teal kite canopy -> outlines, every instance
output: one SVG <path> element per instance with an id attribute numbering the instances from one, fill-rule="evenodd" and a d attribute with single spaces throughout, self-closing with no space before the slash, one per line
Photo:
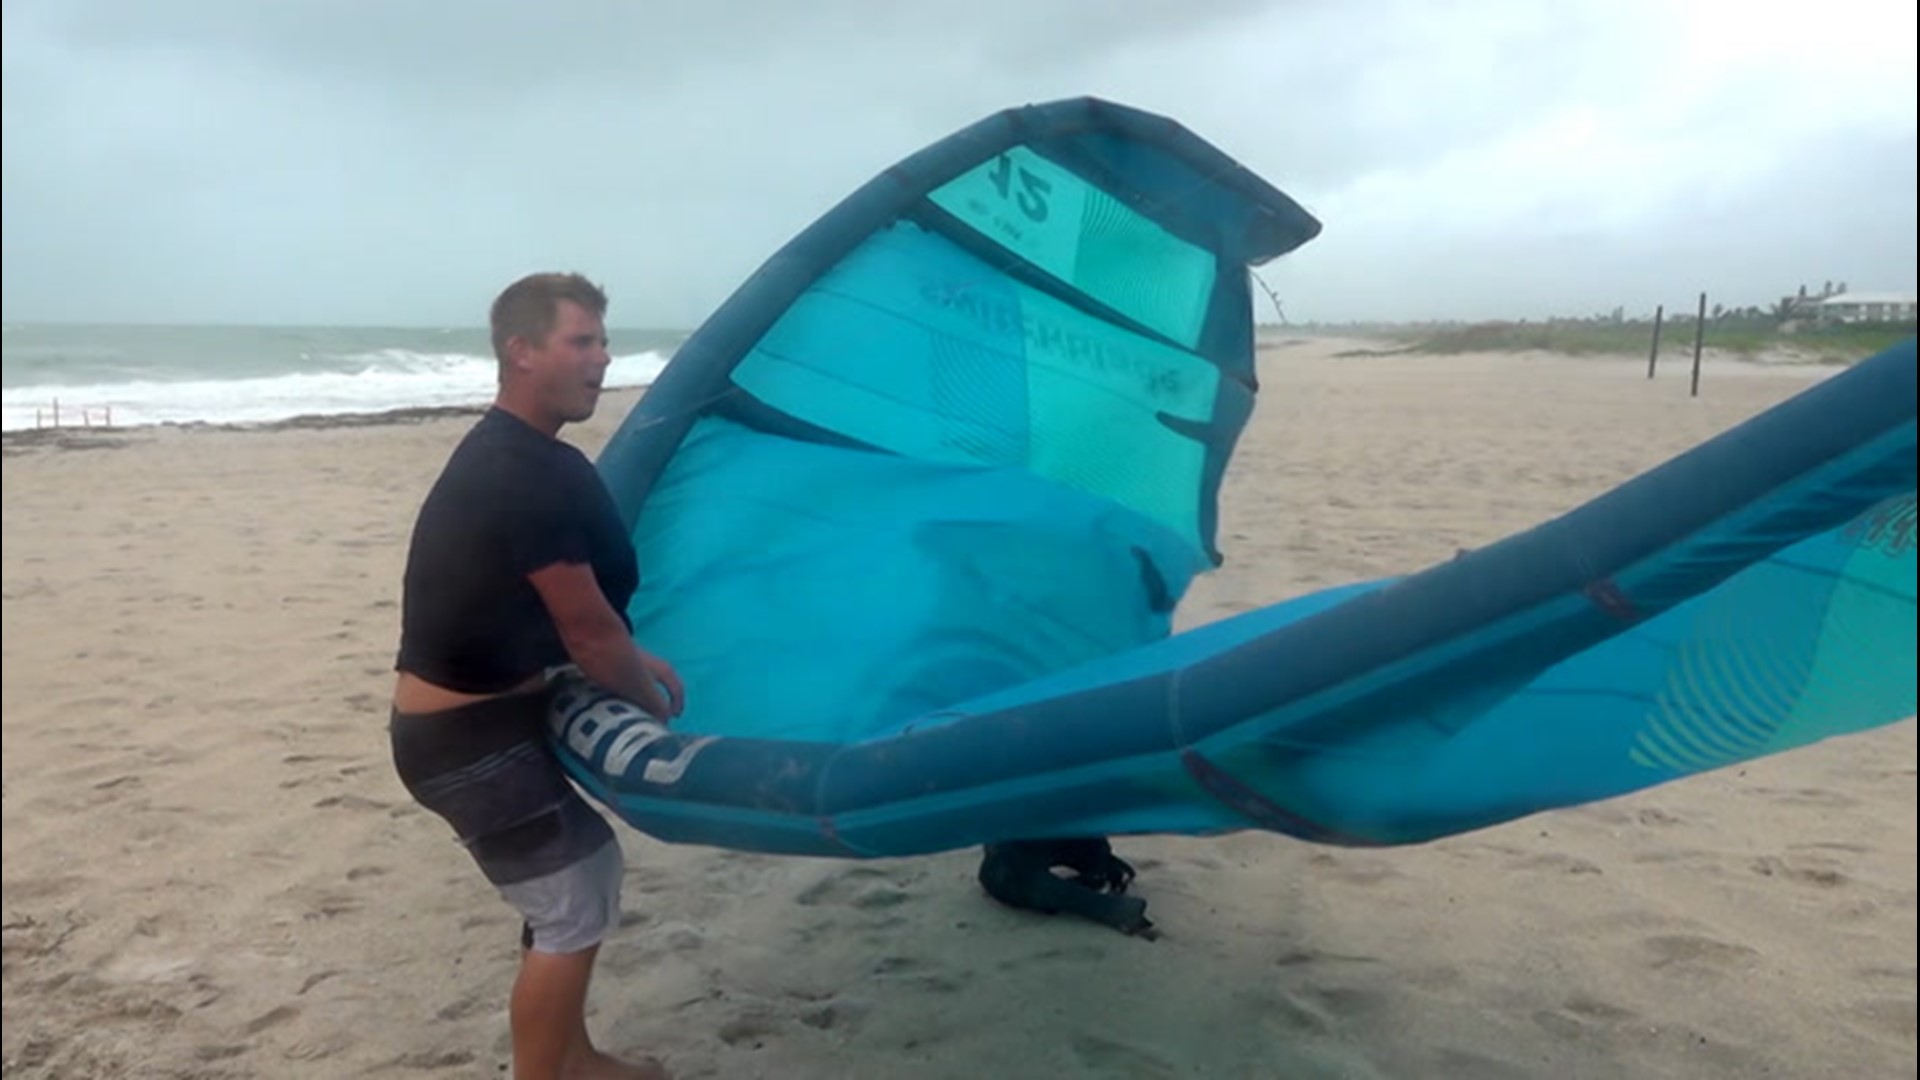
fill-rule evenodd
<path id="1" fill-rule="evenodd" d="M 598 460 L 640 550 L 644 580 L 628 612 L 636 639 L 674 663 L 688 684 L 688 711 L 669 728 L 579 682 L 556 697 L 552 740 L 575 781 L 632 826 L 663 840 L 790 854 L 907 856 L 1011 839 L 1268 829 L 1318 843 L 1411 844 L 1642 788 L 1911 716 L 1915 707 L 1915 347 L 1910 340 L 1557 519 L 1424 572 L 1310 594 L 1174 636 L 1171 614 L 1195 576 L 1215 566 L 1218 485 L 1257 395 L 1249 269 L 1314 239 L 1321 226 L 1295 202 L 1174 121 L 1105 101 L 1080 99 L 1005 110 L 938 141 L 872 179 L 779 250 L 683 344 Z"/>

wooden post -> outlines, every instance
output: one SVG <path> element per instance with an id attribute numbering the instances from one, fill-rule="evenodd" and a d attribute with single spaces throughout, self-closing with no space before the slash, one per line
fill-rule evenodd
<path id="1" fill-rule="evenodd" d="M 1707 300 L 1707 295 L 1704 291 L 1700 294 L 1696 325 L 1696 331 L 1693 358 L 1691 396 L 1698 397 L 1700 388 L 1702 353 Z"/>
<path id="2" fill-rule="evenodd" d="M 1657 306 L 1648 365 L 1648 379 L 1655 379 L 1664 312 L 1664 304 Z"/>

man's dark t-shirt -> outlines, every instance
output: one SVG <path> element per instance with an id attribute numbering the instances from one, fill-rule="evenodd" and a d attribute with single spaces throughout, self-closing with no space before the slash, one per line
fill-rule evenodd
<path id="1" fill-rule="evenodd" d="M 543 433 L 498 407 L 490 408 L 460 442 L 423 504 L 413 532 L 404 578 L 401 641 L 395 666 L 448 689 L 476 694 L 507 690 L 547 667 L 570 662 L 563 642 L 528 573 L 560 561 L 590 563 L 600 587 L 622 619 L 638 581 L 637 559 L 611 498 L 590 461 L 574 446 Z"/>

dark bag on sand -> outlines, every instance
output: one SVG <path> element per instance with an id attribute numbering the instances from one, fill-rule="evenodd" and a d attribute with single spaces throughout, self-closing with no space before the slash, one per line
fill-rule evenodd
<path id="1" fill-rule="evenodd" d="M 1100 922 L 1129 935 L 1153 937 L 1152 924 L 1145 916 L 1146 901 L 1123 895 L 1135 875 L 1133 867 L 1113 854 L 1108 839 L 1098 837 L 1005 842 L 987 845 L 977 878 L 987 893 L 1002 904 L 1050 915 L 1065 912 Z M 1054 874 L 1056 866 L 1074 872 L 1070 878 Z"/>

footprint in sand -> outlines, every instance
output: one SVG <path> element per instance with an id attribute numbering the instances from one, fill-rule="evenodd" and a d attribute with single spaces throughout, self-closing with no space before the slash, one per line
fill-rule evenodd
<path id="1" fill-rule="evenodd" d="M 99 760 L 51 773 L 55 788 L 71 793 L 84 787 L 88 792 L 100 793 L 86 795 L 75 801 L 79 804 L 90 807 L 100 806 L 140 788 L 143 782 L 140 776 L 127 771 L 127 762 L 117 755 L 105 760 Z"/>
<path id="2" fill-rule="evenodd" d="M 109 991 L 100 995 L 87 1011 L 87 1022 L 131 1021 L 170 1025 L 184 1015 L 180 1008 L 142 989 L 130 988 Z"/>
<path id="3" fill-rule="evenodd" d="M 1567 1000 L 1560 1009 L 1545 1009 L 1535 1012 L 1532 1018 L 1536 1026 L 1561 1039 L 1570 1040 L 1588 1039 L 1597 1035 L 1610 1035 L 1622 1027 L 1633 1023 L 1640 1018 L 1634 1011 L 1592 998 L 1577 995 Z"/>
<path id="4" fill-rule="evenodd" d="M 795 903 L 803 907 L 836 906 L 868 911 L 893 907 L 911 900 L 913 895 L 906 889 L 910 879 L 920 875 L 868 867 L 855 867 L 832 875 L 805 888 L 795 898 Z"/>
<path id="5" fill-rule="evenodd" d="M 1873 919 L 1881 914 L 1883 905 L 1867 897 L 1850 897 L 1845 893 L 1836 893 L 1826 913 L 1828 921 L 1837 924 L 1857 922 Z M 1913 898 L 1910 893 L 1902 906 L 1908 913 L 1908 918 L 1912 919 Z"/>
<path id="6" fill-rule="evenodd" d="M 782 878 L 781 869 L 768 857 L 750 852 L 718 850 L 710 852 L 697 866 L 699 887 L 717 895 L 744 897 L 762 895 L 771 883 Z M 684 875 L 667 875 L 666 880 L 677 888 L 684 887 Z M 661 878 L 657 874 L 646 879 L 649 883 L 645 891 L 657 891 L 652 884 Z"/>
<path id="7" fill-rule="evenodd" d="M 338 1031 L 328 1034 L 305 1037 L 295 1040 L 282 1051 L 282 1056 L 289 1061 L 323 1061 L 347 1051 L 355 1045 L 353 1039 L 345 1033 Z"/>
<path id="8" fill-rule="evenodd" d="M 1366 857 L 1338 856 L 1328 853 L 1318 853 L 1308 859 L 1316 878 L 1361 887 L 1370 887 L 1402 877 L 1402 873 L 1386 860 Z"/>
<path id="9" fill-rule="evenodd" d="M 657 945 L 630 938 L 610 942 L 604 949 L 599 965 L 611 979 L 622 980 L 632 977 L 642 977 L 660 961 L 666 951 Z"/>
<path id="10" fill-rule="evenodd" d="M 814 1030 L 842 1032 L 843 1036 L 857 1028 L 874 1009 L 871 1001 L 858 997 L 842 997 L 832 991 L 798 987 L 784 990 L 785 1007 L 798 1022 Z"/>
<path id="11" fill-rule="evenodd" d="M 172 935 L 183 935 L 188 926 L 185 919 L 181 914 L 169 912 L 143 916 L 135 920 L 132 930 L 133 935 L 138 937 L 155 938 Z"/>
<path id="12" fill-rule="evenodd" d="M 17 1068 L 24 1071 L 38 1069 L 51 1063 L 66 1045 L 66 1040 L 37 1031 L 21 1043 L 17 1051 L 6 1060 L 6 1068 L 9 1075 Z"/>
<path id="13" fill-rule="evenodd" d="M 338 969 L 328 969 L 308 976 L 302 983 L 300 987 L 296 992 L 296 996 L 304 996 L 322 983 L 344 973 Z"/>
<path id="14" fill-rule="evenodd" d="M 1584 874 L 1598 875 L 1603 873 L 1602 868 L 1589 860 L 1558 853 L 1544 853 L 1524 857 L 1514 862 L 1511 868 L 1526 871 L 1560 873 L 1577 875 Z"/>
<path id="15" fill-rule="evenodd" d="M 1789 860 L 1771 855 L 1754 859 L 1750 866 L 1755 874 L 1825 888 L 1837 888 L 1851 883 L 1852 879 L 1833 865 L 1833 860 L 1818 856 L 1798 856 Z"/>
<path id="16" fill-rule="evenodd" d="M 8 882 L 6 886 L 6 898 L 9 905 L 40 900 L 56 900 L 70 897 L 74 894 L 87 889 L 92 883 L 92 879 L 78 875 L 57 875 Z"/>
<path id="17" fill-rule="evenodd" d="M 1294 993 L 1255 987 L 1238 996 L 1250 1004 L 1249 1013 L 1257 1016 L 1278 1032 L 1283 1040 L 1301 1036 L 1327 1036 L 1338 1028 L 1338 1016 L 1329 1014 L 1319 1005 L 1310 999 Z"/>
<path id="18" fill-rule="evenodd" d="M 1870 999 L 1846 1006 L 1844 1012 L 1852 1021 L 1879 1035 L 1904 1040 L 1910 1044 L 1914 1037 L 1917 1023 L 1920 1019 L 1915 1000 L 1910 997 Z"/>
<path id="19" fill-rule="evenodd" d="M 1063 963 L 1072 964 L 1088 964 L 1100 962 L 1110 954 L 1103 946 L 1088 944 L 1077 944 L 1053 947 L 1030 953 L 1024 953 L 1000 961 L 996 967 L 1005 973 L 1032 966 L 1052 967 Z"/>
<path id="20" fill-rule="evenodd" d="M 202 1044 L 194 1048 L 193 1053 L 197 1060 L 204 1063 L 216 1062 L 240 1056 L 248 1051 L 249 1047 L 244 1044 Z"/>
<path id="21" fill-rule="evenodd" d="M 471 1018 L 494 1010 L 500 1006 L 499 996 L 490 990 L 487 992 L 471 991 L 437 1010 L 435 1015 L 438 1020 L 449 1022 L 455 1022 Z"/>
<path id="22" fill-rule="evenodd" d="M 290 766 L 300 766 L 349 761 L 353 759 L 346 755 L 302 752 L 289 754 L 281 758 L 282 764 Z"/>
<path id="23" fill-rule="evenodd" d="M 882 958 L 872 966 L 871 973 L 876 976 L 883 977 L 914 974 L 925 967 L 925 962 L 917 958 L 902 956 L 891 956 Z"/>
<path id="24" fill-rule="evenodd" d="M 1074 1037 L 1068 1045 L 1077 1063 L 1097 1076 L 1121 1076 L 1146 1080 L 1163 1077 L 1171 1078 L 1181 1074 L 1173 1063 L 1148 1049 L 1101 1036 L 1083 1033 Z"/>
<path id="25" fill-rule="evenodd" d="M 801 1011 L 796 1018 L 804 1025 L 819 1030 L 849 1030 L 865 1011 L 856 1012 L 839 1003 L 830 1003 Z"/>
<path id="26" fill-rule="evenodd" d="M 676 891 L 679 887 L 679 878 L 672 872 L 642 863 L 630 862 L 627 869 L 625 890 L 644 895 L 668 891 Z"/>
<path id="27" fill-rule="evenodd" d="M 931 970 L 929 962 L 921 958 L 899 955 L 884 957 L 875 963 L 871 970 L 874 977 L 907 984 L 919 990 L 945 994 L 958 992 L 971 980 L 971 972 L 948 973 Z"/>
<path id="28" fill-rule="evenodd" d="M 1917 969 L 1911 965 L 1868 966 L 1857 970 L 1856 974 L 1863 979 L 1887 979 L 1912 985 L 1916 982 Z"/>
<path id="29" fill-rule="evenodd" d="M 659 964 L 670 955 L 689 956 L 704 949 L 708 941 L 701 930 L 687 923 L 675 921 L 644 928 L 637 934 L 625 936 L 609 944 L 599 965 L 616 978 L 639 974 Z"/>
<path id="30" fill-rule="evenodd" d="M 249 1037 L 254 1037 L 270 1029 L 292 1021 L 300 1015 L 300 1008 L 290 1005 L 281 1005 L 257 1016 L 245 1024 L 242 1030 Z"/>
<path id="31" fill-rule="evenodd" d="M 1695 934 L 1653 935 L 1642 940 L 1642 945 L 1654 955 L 1651 966 L 1656 969 L 1679 967 L 1715 973 L 1729 973 L 1732 969 L 1743 966 L 1760 955 L 1757 950 Z"/>
<path id="32" fill-rule="evenodd" d="M 1291 950 L 1283 953 L 1274 960 L 1275 965 L 1281 967 L 1291 967 L 1313 964 L 1336 963 L 1377 963 L 1379 958 L 1360 954 L 1345 954 L 1325 952 L 1308 948 Z"/>
<path id="33" fill-rule="evenodd" d="M 763 1006 L 753 1005 L 745 1008 L 741 1013 L 722 1022 L 716 1032 L 721 1041 L 731 1046 L 759 1049 L 767 1039 L 779 1034 L 782 1026 L 781 1019 L 776 1013 Z"/>
<path id="34" fill-rule="evenodd" d="M 443 1050 L 439 1051 L 421 1050 L 399 1056 L 388 1063 L 389 1067 L 418 1071 L 433 1071 L 462 1068 L 474 1063 L 476 1057 L 473 1052 L 465 1050 Z"/>
<path id="35" fill-rule="evenodd" d="M 1849 842 L 1818 841 L 1814 842 L 1795 843 L 1788 845 L 1788 850 L 1793 852 L 1816 851 L 1835 851 L 1848 854 L 1870 854 L 1875 850 L 1868 845 Z"/>
<path id="36" fill-rule="evenodd" d="M 1407 986 L 1433 994 L 1449 993 L 1461 989 L 1467 982 L 1467 976 L 1460 968 L 1450 965 L 1441 964 L 1417 967 L 1399 977 Z"/>
<path id="37" fill-rule="evenodd" d="M 1637 865 L 1653 865 L 1682 864 L 1689 868 L 1689 872 L 1707 875 L 1716 875 L 1722 872 L 1720 862 L 1723 857 L 1721 853 L 1697 848 L 1675 848 L 1637 853 L 1630 857 L 1630 861 Z"/>
<path id="38" fill-rule="evenodd" d="M 362 909 L 365 900 L 358 893 L 321 886 L 303 886 L 285 893 L 286 897 L 303 910 L 302 918 L 309 921 L 329 920 L 341 916 L 356 913 Z"/>
<path id="39" fill-rule="evenodd" d="M 489 909 L 482 913 L 465 915 L 459 922 L 459 929 L 463 932 L 470 932 L 485 929 L 491 931 L 498 931 L 510 925 L 517 928 L 518 924 L 508 916 L 498 911 Z"/>
<path id="40" fill-rule="evenodd" d="M 1471 1077 L 1475 1080 L 1536 1080 L 1539 1074 L 1536 1070 L 1516 1065 L 1478 1052 L 1443 1047 L 1436 1053 L 1434 1068 L 1422 1074 L 1439 1077 Z"/>
<path id="41" fill-rule="evenodd" d="M 1351 987 L 1325 986 L 1309 988 L 1297 993 L 1314 1003 L 1323 1014 L 1350 1018 L 1374 1016 L 1387 1011 L 1390 999 L 1386 994 L 1371 990 Z"/>
<path id="42" fill-rule="evenodd" d="M 386 811 L 394 805 L 390 802 L 353 794 L 341 794 L 321 798 L 313 804 L 314 808 L 321 809 L 337 808 L 360 811 Z"/>
<path id="43" fill-rule="evenodd" d="M 30 915 L 11 915 L 3 926 L 4 935 L 0 937 L 4 950 L 4 957 L 9 965 L 19 960 L 30 960 L 58 954 L 72 935 L 87 924 L 69 913 L 64 913 L 44 920 Z M 11 904 L 23 898 L 10 891 L 7 900 Z"/>
<path id="44" fill-rule="evenodd" d="M 1817 788 L 1796 788 L 1757 787 L 1749 789 L 1749 794 L 1789 805 L 1825 808 L 1849 808 L 1859 805 L 1859 799 L 1843 793 Z"/>

